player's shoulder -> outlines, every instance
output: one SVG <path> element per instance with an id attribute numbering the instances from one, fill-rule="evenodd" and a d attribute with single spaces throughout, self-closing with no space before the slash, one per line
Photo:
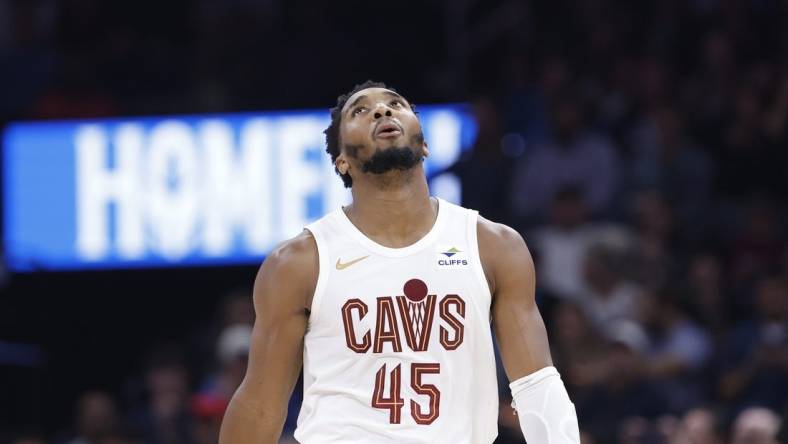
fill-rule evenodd
<path id="1" fill-rule="evenodd" d="M 521 244 L 525 246 L 525 241 L 518 231 L 504 224 L 492 221 L 479 215 L 477 223 L 477 235 L 480 246 L 499 248 L 511 248 Z"/>
<path id="2" fill-rule="evenodd" d="M 479 215 L 477 225 L 477 236 L 480 259 L 485 273 L 494 289 L 498 276 L 513 273 L 520 273 L 524 270 L 529 274 L 533 274 L 533 260 L 529 250 L 523 238 L 518 231 L 504 224 L 491 221 Z"/>
<path id="3" fill-rule="evenodd" d="M 259 268 L 255 281 L 255 289 L 254 294 L 255 304 L 270 309 L 273 304 L 281 309 L 288 307 L 301 307 L 308 308 L 311 304 L 311 295 L 316 285 L 319 268 L 317 246 L 313 236 L 307 229 L 298 235 L 281 243 L 270 252 Z"/>
<path id="4" fill-rule="evenodd" d="M 313 235 L 306 230 L 300 234 L 281 243 L 270 252 L 259 268 L 255 281 L 253 298 L 257 309 L 270 314 L 278 313 L 283 314 L 290 313 L 294 310 L 308 309 L 311 304 L 311 296 L 316 285 L 318 272 L 318 264 L 317 247 Z"/>
<path id="5" fill-rule="evenodd" d="M 316 242 L 311 232 L 305 229 L 298 235 L 290 239 L 284 241 L 274 248 L 267 256 L 261 267 L 260 275 L 267 274 L 274 274 L 280 277 L 306 278 L 314 275 L 316 278 L 318 270 L 318 251 Z"/>

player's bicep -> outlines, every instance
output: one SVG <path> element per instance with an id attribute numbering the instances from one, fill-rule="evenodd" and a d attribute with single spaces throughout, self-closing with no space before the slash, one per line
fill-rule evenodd
<path id="1" fill-rule="evenodd" d="M 494 286 L 494 293 L 492 307 L 492 316 L 496 337 L 504 366 L 510 380 L 514 380 L 547 366 L 552 365 L 545 326 L 535 302 L 535 272 L 532 258 L 521 236 L 510 228 L 500 226 L 494 236 L 488 236 L 487 249 L 495 252 L 492 267 Z"/>
<path id="2" fill-rule="evenodd" d="M 307 317 L 304 307 L 310 284 L 314 281 L 311 275 L 311 259 L 286 248 L 272 254 L 262 266 L 255 281 L 254 300 L 256 319 L 253 330 L 246 376 L 237 395 L 253 400 L 263 409 L 281 411 L 285 408 L 301 368 L 303 342 L 307 324 Z"/>
<path id="3" fill-rule="evenodd" d="M 244 389 L 252 392 L 273 403 L 283 403 L 287 401 L 300 369 L 304 334 L 306 329 L 306 316 L 301 307 L 263 303 L 255 303 L 256 307 L 261 305 L 263 309 L 256 309 L 258 316 L 253 329 L 247 372 L 244 382 Z M 287 292 L 272 288 L 256 294 L 256 299 L 275 299 L 287 297 Z"/>

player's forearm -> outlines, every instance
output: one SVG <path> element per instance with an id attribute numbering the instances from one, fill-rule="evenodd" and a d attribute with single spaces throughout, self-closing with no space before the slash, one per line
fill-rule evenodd
<path id="1" fill-rule="evenodd" d="M 245 399 L 244 395 L 239 392 L 231 400 L 224 417 L 220 431 L 219 444 L 276 444 L 279 439 L 285 419 L 285 413 Z"/>

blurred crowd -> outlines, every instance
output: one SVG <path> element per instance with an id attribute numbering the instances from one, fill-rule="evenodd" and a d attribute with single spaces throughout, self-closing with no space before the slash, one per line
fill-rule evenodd
<path id="1" fill-rule="evenodd" d="M 73 407 L 73 420 L 70 426 L 50 436 L 44 435 L 42 430 L 21 430 L 7 438 L 14 444 L 217 444 L 221 421 L 229 399 L 242 380 L 245 372 L 252 327 L 255 318 L 250 289 L 246 288 L 229 293 L 221 300 L 214 321 L 197 327 L 180 342 L 157 343 L 141 353 L 143 358 L 139 369 L 130 369 L 120 391 L 115 394 L 103 388 L 89 388 L 80 394 Z"/>
<path id="2" fill-rule="evenodd" d="M 714 0 L 627 2 L 586 1 L 528 2 L 523 27 L 497 47 L 492 64 L 485 56 L 472 57 L 464 93 L 448 98 L 469 100 L 480 130 L 472 150 L 449 170 L 462 180 L 464 205 L 519 229 L 533 253 L 537 269 L 537 299 L 550 334 L 553 356 L 577 408 L 584 443 L 762 444 L 788 441 L 788 133 L 788 4 L 779 0 Z M 0 0 L 0 10 L 14 14 L 15 27 L 0 27 L 0 53 L 9 69 L 0 70 L 0 83 L 21 85 L 0 102 L 2 115 L 38 118 L 114 115 L 118 113 L 221 110 L 266 104 L 260 84 L 273 82 L 274 74 L 262 74 L 277 49 L 259 49 L 259 41 L 280 32 L 266 17 L 293 20 L 278 2 L 197 2 L 191 13 L 201 27 L 185 26 L 183 40 L 174 39 L 157 48 L 167 24 L 154 19 L 149 40 L 139 38 L 133 26 L 122 27 L 125 9 L 119 7 L 112 30 L 91 54 L 98 1 L 69 1 L 77 21 L 47 14 L 54 1 L 18 2 Z M 54 436 L 20 433 L 13 444 L 215 444 L 223 409 L 243 376 L 253 312 L 248 291 L 227 296 L 212 327 L 196 326 L 191 341 L 158 345 L 148 352 L 143 372 L 129 372 L 122 393 L 88 389 L 75 401 L 73 425 Z M 523 442 L 511 408 L 506 377 L 501 372 L 500 444 Z M 240 68 L 217 62 L 260 50 L 267 54 Z M 315 29 L 329 32 L 319 18 L 329 1 L 299 18 Z M 65 37 L 62 50 L 73 56 L 60 60 L 46 42 L 50 32 Z M 286 429 L 291 432 L 300 392 L 297 386 Z M 305 37 L 293 36 L 291 51 L 314 44 Z M 297 62 L 284 57 L 281 72 L 294 72 Z M 187 2 L 162 7 L 165 18 Z M 345 78 L 340 88 L 365 79 Z M 188 52 L 187 40 L 199 42 Z M 140 76 L 121 75 L 131 69 Z"/>
<path id="3" fill-rule="evenodd" d="M 786 241 L 788 170 L 788 32 L 776 24 L 785 14 L 785 3 L 767 2 L 687 2 L 682 9 L 673 1 L 637 12 L 623 7 L 611 17 L 591 2 L 581 2 L 571 21 L 562 17 L 556 31 L 583 42 L 573 48 L 530 50 L 510 54 L 502 71 L 505 90 L 477 96 L 472 102 L 480 132 L 473 151 L 451 169 L 463 179 L 463 204 L 519 229 L 534 254 L 537 270 L 538 301 L 550 333 L 553 357 L 574 400 L 586 443 L 767 443 L 788 441 L 788 253 Z M 521 442 L 503 388 L 501 442 Z"/>

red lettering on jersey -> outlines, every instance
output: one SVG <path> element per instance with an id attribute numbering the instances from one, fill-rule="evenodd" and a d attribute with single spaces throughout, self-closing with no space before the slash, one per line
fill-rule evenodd
<path id="1" fill-rule="evenodd" d="M 415 352 L 427 350 L 433 321 L 437 295 L 428 295 L 425 299 L 415 303 L 404 296 L 397 296 L 397 301 L 400 315 L 403 321 L 407 345 Z"/>
<path id="2" fill-rule="evenodd" d="M 382 352 L 384 342 L 391 342 L 393 352 L 401 352 L 402 350 L 397 319 L 394 308 L 394 303 L 391 297 L 377 297 L 377 319 L 375 331 L 375 338 L 373 352 L 378 353 Z"/>
<path id="3" fill-rule="evenodd" d="M 440 391 L 434 384 L 427 384 L 422 381 L 422 374 L 440 374 L 440 363 L 413 363 L 411 366 L 411 386 L 414 391 L 420 395 L 426 395 L 429 399 L 429 408 L 426 413 L 422 412 L 420 405 L 414 400 L 410 401 L 411 409 L 411 414 L 417 424 L 428 425 L 435 421 L 438 417 L 440 413 Z"/>
<path id="4" fill-rule="evenodd" d="M 361 342 L 358 341 L 353 323 L 352 311 L 356 309 L 359 313 L 359 320 L 364 318 L 368 311 L 368 306 L 362 301 L 358 299 L 350 299 L 342 306 L 343 319 L 346 342 L 348 348 L 358 353 L 364 353 L 368 351 L 371 345 L 370 330 L 363 335 Z"/>
<path id="5" fill-rule="evenodd" d="M 386 365 L 384 364 L 377 372 L 375 380 L 375 385 L 371 402 L 371 407 L 382 409 L 388 409 L 390 413 L 389 420 L 391 424 L 399 424 L 401 421 L 401 410 L 404 405 L 404 401 L 401 395 L 401 364 L 398 364 L 391 373 L 391 381 L 389 387 L 389 394 L 387 398 L 383 393 L 384 384 L 386 375 Z"/>
<path id="6" fill-rule="evenodd" d="M 456 314 L 464 320 L 465 314 L 465 302 L 457 295 L 448 295 L 442 299 L 440 306 L 440 316 L 454 331 L 453 339 L 449 337 L 449 331 L 441 325 L 440 332 L 440 342 L 446 350 L 455 350 L 460 346 L 463 340 L 464 329 L 464 325 L 455 315 L 450 312 L 450 307 L 454 305 Z"/>

